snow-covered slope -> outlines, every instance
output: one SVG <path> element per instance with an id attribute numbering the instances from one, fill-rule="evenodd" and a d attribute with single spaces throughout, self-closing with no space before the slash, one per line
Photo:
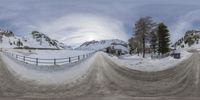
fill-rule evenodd
<path id="1" fill-rule="evenodd" d="M 10 31 L 0 29 L 0 48 L 12 48 L 17 47 L 17 43 L 21 42 L 20 41 L 20 38 L 15 36 L 14 37 L 14 33 Z"/>
<path id="2" fill-rule="evenodd" d="M 181 38 L 176 42 L 175 43 L 172 47 L 175 47 L 177 49 L 196 49 L 200 48 L 200 42 L 199 44 L 200 35 L 200 31 L 198 30 L 189 30 L 191 31 L 187 31 L 184 36 L 184 37 Z"/>
<path id="3" fill-rule="evenodd" d="M 83 43 L 80 47 L 79 47 L 75 49 L 82 50 L 101 50 L 111 46 L 114 46 L 114 48 L 119 49 L 121 49 L 125 51 L 128 51 L 128 44 L 125 42 L 121 40 L 115 39 L 111 40 L 107 40 L 95 41 L 95 40 Z"/>
<path id="4" fill-rule="evenodd" d="M 34 31 L 30 34 L 22 37 L 22 40 L 24 45 L 23 45 L 24 47 L 39 48 L 55 48 L 53 49 L 57 48 L 60 49 L 62 48 L 61 45 L 62 47 L 61 43 L 60 43 L 56 40 L 51 39 L 51 38 L 44 34 L 36 31 Z"/>
<path id="5" fill-rule="evenodd" d="M 63 43 L 59 43 L 59 46 L 64 49 L 69 50 L 73 50 L 72 46 L 67 45 Z"/>
<path id="6" fill-rule="evenodd" d="M 71 49 L 70 47 L 65 45 L 66 44 L 61 43 L 56 40 L 54 40 L 47 36 L 46 34 L 35 31 L 32 32 L 32 33 L 22 37 L 16 37 L 14 33 L 10 31 L 6 31 L 0 30 L 0 48 L 20 48 L 18 47 L 23 48 L 41 48 L 45 49 L 43 48 L 52 49 Z"/>

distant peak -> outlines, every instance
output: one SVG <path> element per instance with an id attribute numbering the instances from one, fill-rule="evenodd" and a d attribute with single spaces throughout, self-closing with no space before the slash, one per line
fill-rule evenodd
<path id="1" fill-rule="evenodd" d="M 15 35 L 12 31 L 1 29 L 0 30 L 0 35 L 10 37 L 11 36 L 15 36 Z"/>

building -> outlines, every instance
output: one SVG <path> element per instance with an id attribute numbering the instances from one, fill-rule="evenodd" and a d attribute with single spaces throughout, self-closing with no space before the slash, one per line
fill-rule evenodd
<path id="1" fill-rule="evenodd" d="M 127 47 L 129 46 L 125 46 L 120 44 L 112 44 L 112 45 L 104 49 L 105 52 L 108 53 L 119 56 L 122 55 L 130 53 L 129 52 L 128 48 Z"/>

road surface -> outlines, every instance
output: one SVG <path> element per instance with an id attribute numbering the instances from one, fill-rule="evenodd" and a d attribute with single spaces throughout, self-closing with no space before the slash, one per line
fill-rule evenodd
<path id="1" fill-rule="evenodd" d="M 200 66 L 200 55 L 198 52 L 194 52 L 194 53 L 190 58 L 171 68 L 166 70 L 155 72 L 143 72 L 130 69 L 124 66 L 119 66 L 111 60 L 103 55 L 97 53 L 95 56 L 95 60 L 92 64 L 82 80 L 78 80 L 74 83 L 59 85 L 43 85 L 33 84 L 35 83 L 30 81 L 24 80 L 19 80 L 18 77 L 13 75 L 7 68 L 5 63 L 0 58 L 0 97 L 9 100 L 13 98 L 24 99 L 34 99 L 38 98 L 47 100 L 50 98 L 54 98 L 75 100 L 119 100 L 123 99 L 130 100 L 136 99 L 137 100 L 147 100 L 145 99 L 154 100 L 158 100 L 163 99 L 168 100 L 170 97 L 170 100 L 176 100 L 200 99 Z"/>

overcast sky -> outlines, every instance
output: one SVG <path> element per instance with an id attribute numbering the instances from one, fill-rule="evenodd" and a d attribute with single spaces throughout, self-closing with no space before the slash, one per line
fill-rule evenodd
<path id="1" fill-rule="evenodd" d="M 157 22 L 164 22 L 169 27 L 172 41 L 176 40 L 183 35 L 186 30 L 195 29 L 199 29 L 200 17 L 200 0 L 0 0 L 0 28 L 6 29 L 14 31 L 18 35 L 22 35 L 29 34 L 35 30 L 46 33 L 51 37 L 67 44 L 73 44 L 91 40 L 114 39 L 121 39 L 126 41 L 130 38 L 132 34 L 134 23 L 141 17 L 146 16 L 150 16 Z"/>

